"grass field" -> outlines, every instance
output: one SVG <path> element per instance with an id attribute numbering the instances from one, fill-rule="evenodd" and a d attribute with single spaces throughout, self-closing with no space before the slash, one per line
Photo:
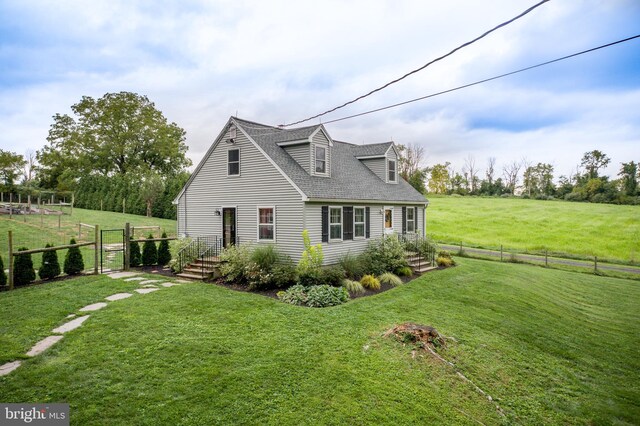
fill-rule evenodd
<path id="1" fill-rule="evenodd" d="M 501 244 L 507 249 L 533 253 L 549 250 L 549 254 L 582 258 L 597 256 L 601 260 L 640 264 L 640 206 L 625 206 L 557 201 L 545 201 L 508 198 L 455 197 L 429 196 L 430 204 L 427 211 L 427 234 L 435 240 L 442 243 L 458 244 L 462 241 L 465 246 L 499 249 Z"/>
<path id="2" fill-rule="evenodd" d="M 215 285 L 189 284 L 111 303 L 43 355 L 25 361 L 21 368 L 0 380 L 0 402 L 70 402 L 72 424 L 478 424 L 636 424 L 640 423 L 640 311 L 640 289 L 637 282 L 461 258 L 459 267 L 427 274 L 405 285 L 373 297 L 359 299 L 334 308 L 314 309 L 291 306 L 255 294 L 235 292 Z M 0 293 L 0 357 L 8 359 L 22 353 L 62 321 L 65 315 L 110 293 L 129 289 L 133 284 L 104 277 L 90 277 Z M 427 356 L 412 358 L 412 348 L 382 337 L 386 329 L 406 320 L 435 326 L 442 333 L 458 340 L 440 353 L 495 399 L 507 416 L 502 419 L 494 405 L 459 378 L 451 368 Z"/>
<path id="3" fill-rule="evenodd" d="M 8 233 L 10 229 L 13 233 L 14 248 L 25 247 L 32 249 L 44 247 L 48 243 L 55 245 L 67 245 L 72 237 L 79 241 L 94 241 L 94 231 L 88 228 L 82 228 L 82 237 L 78 239 L 78 223 L 93 225 L 99 225 L 101 229 L 112 229 L 123 228 L 128 221 L 132 226 L 159 226 L 171 236 L 176 234 L 176 221 L 120 213 L 89 210 L 74 208 L 72 215 L 66 214 L 61 216 L 19 215 L 14 215 L 11 221 L 7 215 L 0 215 L 0 254 L 5 262 L 8 257 Z M 93 268 L 93 248 L 82 248 L 86 268 Z M 33 255 L 34 265 L 36 269 L 40 264 L 41 254 Z M 64 258 L 65 251 L 58 251 L 61 264 Z M 64 212 L 69 213 L 69 209 L 65 207 Z M 60 229 L 58 225 L 58 217 L 60 217 Z M 142 236 L 142 232 L 135 235 Z"/>

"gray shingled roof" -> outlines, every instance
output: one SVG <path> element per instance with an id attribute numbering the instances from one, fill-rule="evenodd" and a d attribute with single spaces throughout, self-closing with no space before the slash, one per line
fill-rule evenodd
<path id="1" fill-rule="evenodd" d="M 400 177 L 398 184 L 387 184 L 363 164 L 355 155 L 361 156 L 363 152 L 371 152 L 375 155 L 384 154 L 392 142 L 368 145 L 355 145 L 343 142 L 333 141 L 333 146 L 331 152 L 331 178 L 309 175 L 284 149 L 278 146 L 277 142 L 293 141 L 307 138 L 321 126 L 317 125 L 294 129 L 282 129 L 235 118 L 233 120 L 247 133 L 278 166 L 300 189 L 309 199 L 366 200 L 426 203 L 425 197 Z"/>
<path id="2" fill-rule="evenodd" d="M 388 150 L 390 146 L 392 146 L 394 142 L 385 142 L 381 143 L 362 145 L 357 145 L 354 151 L 356 157 L 367 157 L 384 156 Z"/>

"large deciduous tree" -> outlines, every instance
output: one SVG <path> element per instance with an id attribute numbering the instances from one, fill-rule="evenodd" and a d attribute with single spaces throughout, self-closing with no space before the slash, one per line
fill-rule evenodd
<path id="1" fill-rule="evenodd" d="M 164 176 L 175 175 L 191 165 L 191 161 L 186 157 L 185 131 L 174 123 L 170 123 L 148 98 L 131 92 L 109 93 L 98 99 L 86 96 L 72 106 L 73 116 L 65 114 L 55 114 L 47 139 L 48 145 L 36 154 L 42 167 L 41 178 L 45 186 L 55 187 L 67 189 L 79 177 L 95 174 L 107 176 L 132 174 L 141 176 L 149 172 L 154 172 Z"/>
<path id="2" fill-rule="evenodd" d="M 431 192 L 438 194 L 442 194 L 446 193 L 448 186 L 450 182 L 449 167 L 450 163 L 446 162 L 445 164 L 437 164 L 433 166 L 430 170 L 429 188 Z"/>
<path id="3" fill-rule="evenodd" d="M 24 166 L 26 163 L 22 155 L 0 149 L 0 184 L 2 188 L 11 190 L 17 182 L 16 181 L 20 175 Z"/>
<path id="4" fill-rule="evenodd" d="M 602 168 L 606 167 L 609 163 L 610 159 L 607 155 L 602 152 L 598 150 L 594 150 L 584 154 L 581 161 L 581 166 L 586 169 L 588 179 L 594 179 L 598 178 L 598 171 Z"/>
<path id="5" fill-rule="evenodd" d="M 621 180 L 624 193 L 629 196 L 635 195 L 638 191 L 638 164 L 633 161 L 627 163 L 623 163 L 620 171 L 618 175 L 621 176 Z"/>
<path id="6" fill-rule="evenodd" d="M 428 171 L 428 169 L 421 166 L 423 161 L 424 151 L 424 147 L 414 144 L 410 144 L 406 145 L 398 145 L 397 147 L 400 155 L 399 162 L 399 172 L 401 176 L 417 190 L 422 193 L 426 193 L 425 181 Z"/>

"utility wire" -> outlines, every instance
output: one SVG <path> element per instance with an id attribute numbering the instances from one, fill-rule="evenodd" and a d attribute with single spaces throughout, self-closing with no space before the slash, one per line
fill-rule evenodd
<path id="1" fill-rule="evenodd" d="M 450 89 L 398 103 L 363 112 L 328 121 L 323 122 L 323 124 L 327 124 L 341 121 L 381 111 L 393 108 L 433 97 L 452 92 L 498 79 L 547 65 L 588 53 L 636 39 L 640 38 L 640 34 L 623 39 L 596 47 L 569 55 L 520 69 L 489 78 L 477 81 Z"/>
<path id="2" fill-rule="evenodd" d="M 446 54 L 434 59 L 422 66 L 407 73 L 401 77 L 391 81 L 369 92 L 343 104 L 316 115 L 291 123 L 278 125 L 281 127 L 287 127 L 302 123 L 328 114 L 360 100 L 386 88 L 426 68 L 432 64 L 439 61 L 476 42 L 493 32 L 519 19 L 550 0 L 543 0 L 532 6 L 520 14 L 511 19 L 500 24 L 472 40 L 465 43 L 457 47 Z"/>

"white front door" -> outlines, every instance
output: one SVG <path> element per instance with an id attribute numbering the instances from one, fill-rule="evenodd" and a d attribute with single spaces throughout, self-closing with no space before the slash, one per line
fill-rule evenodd
<path id="1" fill-rule="evenodd" d="M 390 234 L 394 232 L 394 216 L 393 218 L 394 208 L 392 207 L 384 207 L 383 219 L 384 223 L 384 233 L 386 234 Z"/>

